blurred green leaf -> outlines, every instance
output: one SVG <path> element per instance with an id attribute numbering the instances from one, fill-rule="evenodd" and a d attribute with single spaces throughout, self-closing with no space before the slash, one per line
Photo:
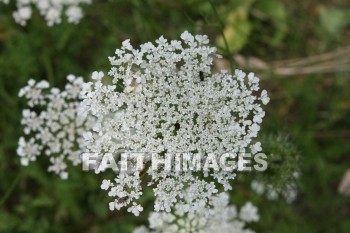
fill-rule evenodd
<path id="1" fill-rule="evenodd" d="M 276 0 L 265 0 L 261 1 L 256 1 L 254 5 L 252 12 L 257 18 L 263 21 L 268 21 L 272 23 L 273 29 L 273 36 L 270 36 L 269 43 L 274 46 L 278 46 L 282 41 L 286 35 L 288 27 L 288 19 L 287 12 L 284 6 L 282 1 Z"/>
<path id="2" fill-rule="evenodd" d="M 287 14 L 284 6 L 282 2 L 277 0 L 264 0 L 262 1 L 258 1 L 254 4 L 254 8 L 259 11 L 259 12 L 263 18 L 267 18 L 271 20 L 275 25 L 281 29 L 286 29 L 287 18 Z"/>
<path id="3" fill-rule="evenodd" d="M 11 232 L 16 225 L 19 224 L 19 219 L 18 219 L 13 215 L 9 213 L 4 212 L 0 212 L 0 232 Z"/>
<path id="4" fill-rule="evenodd" d="M 249 0 L 251 1 L 246 1 L 233 10 L 229 13 L 228 13 L 223 32 L 226 38 L 229 48 L 225 48 L 224 38 L 221 36 L 217 38 L 217 43 L 219 46 L 229 50 L 229 52 L 233 53 L 238 51 L 243 48 L 247 41 L 251 31 L 251 24 L 248 17 L 249 13 L 250 7 L 253 1 Z"/>
<path id="5" fill-rule="evenodd" d="M 320 23 L 321 25 L 325 30 L 330 35 L 334 37 L 338 35 L 346 26 L 350 25 L 350 10 L 348 9 L 329 8 L 329 9 L 322 6 L 320 7 L 319 8 L 319 13 Z"/>

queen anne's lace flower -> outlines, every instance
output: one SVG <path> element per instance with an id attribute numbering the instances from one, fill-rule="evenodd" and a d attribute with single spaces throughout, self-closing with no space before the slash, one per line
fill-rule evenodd
<path id="1" fill-rule="evenodd" d="M 25 135 L 32 136 L 29 140 L 21 137 L 18 150 L 23 166 L 34 160 L 43 152 L 50 156 L 52 164 L 49 169 L 66 179 L 66 158 L 76 164 L 81 162 L 79 156 L 81 152 L 97 154 L 102 157 L 108 153 L 119 157 L 122 152 L 146 152 L 162 157 L 172 153 L 185 152 L 191 155 L 199 153 L 206 157 L 211 153 L 219 155 L 226 152 L 239 153 L 249 149 L 255 153 L 262 150 L 259 142 L 251 143 L 260 130 L 260 125 L 265 114 L 261 106 L 269 101 L 266 91 L 259 92 L 259 80 L 253 73 L 247 74 L 237 69 L 233 75 L 224 70 L 217 73 L 212 73 L 213 58 L 217 49 L 208 46 L 209 41 L 207 36 L 195 35 L 185 32 L 181 36 L 181 41 L 169 41 L 161 36 L 155 44 L 149 43 L 141 45 L 139 49 L 134 49 L 128 40 L 124 41 L 121 49 L 115 50 L 115 56 L 109 58 L 112 67 L 108 74 L 112 77 L 112 85 L 103 72 L 94 72 L 92 76 L 93 82 L 84 83 L 82 79 L 69 76 L 69 83 L 63 92 L 53 87 L 48 94 L 48 83 L 44 81 L 37 83 L 30 79 L 27 87 L 21 89 L 20 96 L 26 96 L 30 110 L 23 110 L 23 122 Z M 118 210 L 123 207 L 136 216 L 144 209 L 137 201 L 142 194 L 142 180 L 145 175 L 150 178 L 147 185 L 152 186 L 156 198 L 154 210 L 169 212 L 175 207 L 185 215 L 194 216 L 204 209 L 209 209 L 215 206 L 213 198 L 218 192 L 217 183 L 221 184 L 225 190 L 231 189 L 230 181 L 235 178 L 235 173 L 226 171 L 213 172 L 207 171 L 204 175 L 197 172 L 161 171 L 151 169 L 147 164 L 142 168 L 132 166 L 126 171 L 120 172 L 114 180 L 104 180 L 101 186 L 114 200 L 109 203 L 110 210 Z M 241 222 L 233 221 L 237 229 L 244 229 Z M 177 223 L 186 226 L 190 223 L 184 222 Z M 139 159 L 136 154 L 132 163 Z M 40 108 L 41 112 L 33 111 Z M 144 161 L 151 159 L 146 156 Z"/>
<path id="2" fill-rule="evenodd" d="M 81 107 L 82 114 L 95 116 L 99 121 L 88 136 L 87 145 L 88 151 L 102 155 L 106 153 L 117 154 L 121 151 L 142 152 L 151 152 L 163 156 L 168 153 L 183 152 L 193 153 L 198 152 L 204 155 L 211 153 L 221 154 L 225 152 L 245 152 L 248 147 L 255 153 L 261 150 L 261 143 L 251 144 L 260 129 L 260 125 L 265 114 L 260 103 L 267 104 L 269 99 L 264 89 L 259 97 L 255 94 L 259 91 L 259 80 L 252 72 L 248 75 L 237 69 L 233 75 L 224 70 L 218 73 L 212 73 L 213 56 L 215 56 L 216 49 L 207 45 L 209 41 L 207 36 L 195 35 L 185 32 L 181 36 L 182 41 L 169 41 L 161 36 L 155 44 L 149 43 L 141 45 L 139 49 L 134 49 L 128 39 L 122 43 L 122 48 L 115 51 L 115 56 L 109 58 L 112 67 L 108 74 L 112 76 L 113 84 L 104 84 L 104 80 L 108 80 L 102 72 L 95 72 L 91 78 L 95 81 L 84 84 L 82 94 L 83 101 Z M 161 172 L 148 169 L 147 172 L 153 179 L 151 183 L 159 185 L 154 190 L 157 200 L 154 209 L 169 211 L 175 203 L 183 203 L 183 189 L 187 183 L 197 188 L 193 193 L 191 202 L 182 207 L 184 211 L 190 212 L 207 205 L 209 197 L 217 192 L 215 184 L 205 182 L 191 173 L 183 174 Z M 235 177 L 234 173 L 221 171 L 209 174 L 227 190 L 231 189 L 229 181 Z M 126 197 L 116 195 L 116 210 L 121 204 L 129 205 L 137 196 L 130 195 Z M 128 174 L 123 174 L 123 177 L 131 176 L 135 179 L 139 179 L 139 172 L 134 169 Z M 137 193 L 141 191 L 137 187 L 134 191 Z"/>
<path id="3" fill-rule="evenodd" d="M 36 7 L 39 11 L 40 15 L 44 17 L 46 21 L 48 26 L 61 23 L 63 13 L 67 18 L 67 22 L 77 24 L 81 19 L 83 17 L 83 13 L 81 7 L 82 4 L 90 4 L 92 0 L 16 0 L 17 10 L 12 14 L 15 20 L 19 25 L 25 26 L 32 15 L 32 6 Z M 7 4 L 9 3 L 9 0 L 0 0 L 0 2 Z"/>
<path id="4" fill-rule="evenodd" d="M 189 232 L 198 233 L 226 232 L 239 233 L 253 233 L 253 231 L 246 228 L 247 223 L 259 221 L 259 217 L 257 214 L 257 208 L 250 203 L 249 202 L 243 206 L 238 213 L 235 206 L 229 205 L 228 196 L 225 192 L 220 194 L 212 197 L 211 201 L 214 206 L 210 209 L 199 209 L 192 213 L 186 213 L 176 204 L 172 213 L 162 212 L 152 212 L 149 216 L 149 227 L 142 226 L 134 230 L 133 233 L 149 233 L 153 232 L 185 233 Z"/>
<path id="5" fill-rule="evenodd" d="M 83 81 L 82 78 L 69 75 L 67 84 L 64 91 L 54 88 L 49 89 L 49 84 L 45 81 L 36 82 L 33 80 L 28 80 L 28 85 L 20 90 L 19 96 L 27 98 L 29 109 L 23 110 L 21 123 L 24 127 L 25 137 L 21 137 L 19 141 L 19 146 L 17 150 L 18 155 L 21 156 L 21 165 L 28 165 L 28 162 L 36 160 L 36 157 L 45 154 L 50 157 L 51 164 L 47 170 L 58 174 L 62 179 L 66 179 L 69 175 L 66 171 L 67 165 L 66 163 L 68 159 L 74 166 L 81 163 L 80 156 L 82 152 L 83 139 L 82 134 L 91 128 L 95 120 L 91 117 L 83 117 L 78 115 L 79 95 Z"/>

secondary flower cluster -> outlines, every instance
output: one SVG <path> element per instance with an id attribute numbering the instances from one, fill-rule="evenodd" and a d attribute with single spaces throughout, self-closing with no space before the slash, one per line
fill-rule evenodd
<path id="1" fill-rule="evenodd" d="M 271 184 L 267 184 L 263 181 L 257 180 L 252 181 L 251 186 L 252 190 L 256 193 L 260 195 L 266 195 L 267 200 L 276 200 L 280 197 L 284 198 L 287 203 L 291 203 L 296 200 L 298 193 L 296 181 L 297 181 L 300 175 L 299 172 L 295 171 L 289 181 L 284 184 L 283 187 L 275 187 Z"/>
<path id="2" fill-rule="evenodd" d="M 28 20 L 32 17 L 33 9 L 32 11 L 33 6 L 37 8 L 40 14 L 44 17 L 46 21 L 48 26 L 61 23 L 63 13 L 67 18 L 68 23 L 78 24 L 83 16 L 83 13 L 81 8 L 81 4 L 90 4 L 92 0 L 16 0 L 17 10 L 12 14 L 16 22 L 24 27 L 26 25 Z M 11 1 L 9 0 L 0 0 L 0 2 L 7 4 Z"/>
<path id="3" fill-rule="evenodd" d="M 20 90 L 19 96 L 27 99 L 29 109 L 23 110 L 21 123 L 24 127 L 24 132 L 26 136 L 19 139 L 19 146 L 16 153 L 21 157 L 21 164 L 25 166 L 31 161 L 35 161 L 38 156 L 44 154 L 50 158 L 51 165 L 49 166 L 48 171 L 58 174 L 62 179 L 66 179 L 69 175 L 66 171 L 68 159 L 74 166 L 80 164 L 81 160 L 80 156 L 82 152 L 83 139 L 82 135 L 93 126 L 94 120 L 91 116 L 83 117 L 78 114 L 79 96 L 84 79 L 70 75 L 66 77 L 68 81 L 63 92 L 56 88 L 49 89 L 49 83 L 46 81 L 35 82 L 34 80 L 29 80 L 28 85 Z"/>
<path id="4" fill-rule="evenodd" d="M 232 205 L 229 205 L 229 197 L 226 193 L 222 193 L 210 199 L 214 206 L 210 209 L 202 209 L 195 212 L 188 213 L 184 212 L 182 208 L 175 205 L 173 213 L 161 212 L 152 212 L 149 217 L 149 228 L 143 226 L 134 230 L 133 233 L 158 233 L 156 232 L 181 233 L 193 232 L 200 233 L 225 232 L 244 233 L 253 233 L 253 231 L 246 228 L 247 223 L 255 222 L 259 220 L 259 216 L 257 213 L 257 208 L 253 206 L 250 202 L 246 203 L 238 212 L 236 207 Z"/>
<path id="5" fill-rule="evenodd" d="M 262 150 L 260 142 L 252 143 L 259 131 L 265 113 L 260 105 L 270 102 L 265 89 L 259 93 L 259 80 L 252 72 L 248 75 L 237 69 L 233 75 L 224 70 L 217 73 L 212 72 L 213 56 L 217 56 L 215 48 L 208 46 L 209 41 L 207 36 L 198 35 L 194 36 L 186 31 L 181 36 L 181 40 L 168 41 L 162 36 L 154 44 L 148 43 L 142 45 L 137 49 L 133 48 L 128 40 L 123 42 L 121 49 L 117 49 L 114 56 L 109 58 L 112 67 L 107 78 L 103 72 L 93 72 L 92 82 L 84 83 L 82 79 L 69 76 L 66 89 L 61 92 L 55 88 L 48 92 L 48 83 L 44 81 L 37 83 L 31 80 L 20 92 L 20 96 L 25 96 L 28 100 L 28 106 L 42 111 L 24 110 L 22 123 L 26 134 L 32 137 L 28 139 L 20 138 L 18 153 L 24 166 L 42 153 L 49 155 L 53 164 L 49 169 L 63 178 L 67 178 L 65 159 L 71 160 L 75 164 L 81 162 L 79 155 L 83 152 L 96 154 L 102 157 L 107 153 L 119 155 L 123 152 L 138 152 L 155 153 L 161 158 L 165 158 L 168 153 L 185 152 L 190 154 L 199 153 L 206 155 L 212 153 L 221 154 L 225 152 L 244 152 L 249 149 L 253 154 Z M 171 212 L 175 208 L 185 214 L 199 214 L 201 210 L 215 208 L 213 199 L 218 193 L 220 183 L 226 191 L 232 189 L 230 182 L 236 177 L 235 173 L 224 171 L 214 172 L 205 172 L 204 176 L 196 172 L 166 172 L 160 168 L 159 170 L 150 169 L 147 165 L 116 174 L 116 179 L 103 181 L 101 189 L 108 191 L 108 195 L 115 199 L 108 204 L 111 210 L 127 207 L 129 212 L 138 215 L 144 208 L 136 202 L 142 196 L 142 185 L 147 179 L 147 185 L 152 186 L 156 198 L 155 211 Z M 132 163 L 137 164 L 137 155 Z M 164 167 L 169 162 L 164 160 Z"/>

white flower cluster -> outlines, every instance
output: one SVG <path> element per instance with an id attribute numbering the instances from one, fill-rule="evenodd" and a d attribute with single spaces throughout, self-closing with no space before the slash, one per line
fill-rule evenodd
<path id="1" fill-rule="evenodd" d="M 257 208 L 249 202 L 244 205 L 238 213 L 236 206 L 229 205 L 229 197 L 226 193 L 222 193 L 210 199 L 214 206 L 210 209 L 199 209 L 198 211 L 191 213 L 186 213 L 180 208 L 176 204 L 172 213 L 162 212 L 152 212 L 149 217 L 149 228 L 143 226 L 135 229 L 132 233 L 161 233 L 165 232 L 170 233 L 186 233 L 190 232 L 195 233 L 229 232 L 234 233 L 253 233 L 253 231 L 246 228 L 247 223 L 255 222 L 259 220 L 259 216 L 257 213 Z"/>
<path id="2" fill-rule="evenodd" d="M 124 41 L 121 49 L 117 49 L 114 57 L 109 57 L 112 67 L 109 73 L 111 79 L 105 76 L 103 72 L 94 72 L 92 76 L 93 81 L 86 83 L 80 78 L 69 75 L 65 91 L 60 91 L 56 88 L 49 89 L 48 83 L 44 81 L 37 83 L 30 79 L 27 87 L 21 89 L 19 95 L 27 98 L 30 110 L 24 110 L 22 122 L 27 139 L 20 138 L 18 151 L 22 164 L 26 165 L 42 154 L 48 155 L 52 164 L 48 169 L 67 179 L 66 160 L 70 160 L 75 165 L 81 163 L 80 153 L 92 153 L 99 156 L 98 160 L 108 153 L 119 157 L 122 152 L 132 152 L 136 157 L 130 162 L 135 165 L 139 158 L 137 152 L 152 153 L 163 159 L 170 153 L 185 152 L 191 155 L 198 153 L 208 157 L 210 153 L 221 154 L 226 152 L 241 153 L 249 149 L 254 153 L 261 151 L 261 142 L 251 143 L 257 135 L 265 113 L 260 105 L 270 102 L 265 89 L 259 94 L 259 80 L 252 72 L 248 75 L 237 69 L 233 75 L 225 71 L 213 73 L 211 69 L 216 50 L 208 45 L 208 37 L 199 35 L 193 36 L 186 31 L 181 36 L 182 41 L 168 41 L 161 36 L 155 44 L 149 43 L 141 45 L 139 49 L 134 49 L 128 40 Z M 147 177 L 148 186 L 152 186 L 156 198 L 155 211 L 170 213 L 175 208 L 184 213 L 181 215 L 196 216 L 206 208 L 210 214 L 216 207 L 215 196 L 222 197 L 218 192 L 217 184 L 221 184 L 226 191 L 232 189 L 230 181 L 235 178 L 236 173 L 225 171 L 203 173 L 157 170 L 152 169 L 145 163 L 143 167 L 133 167 L 116 175 L 115 180 L 103 180 L 101 189 L 108 191 L 108 196 L 115 198 L 109 205 L 110 211 L 124 207 L 136 216 L 144 209 L 137 201 L 142 194 L 143 177 Z M 239 214 L 241 221 L 231 219 L 227 221 L 235 225 L 237 229 L 243 229 L 244 225 L 242 221 L 249 222 L 249 212 L 252 207 L 248 205 Z M 186 226 L 190 223 L 183 222 Z"/>
<path id="3" fill-rule="evenodd" d="M 17 10 L 12 14 L 16 22 L 24 27 L 26 25 L 28 20 L 32 17 L 32 7 L 34 6 L 38 9 L 40 14 L 44 17 L 46 21 L 48 26 L 61 23 L 62 19 L 62 14 L 65 14 L 69 23 L 78 24 L 82 17 L 83 17 L 83 13 L 81 8 L 81 4 L 90 4 L 92 0 L 16 0 Z M 9 3 L 9 0 L 0 0 L 0 2 L 7 4 Z"/>
<path id="4" fill-rule="evenodd" d="M 289 182 L 285 184 L 283 188 L 277 188 L 270 184 L 266 184 L 265 182 L 257 180 L 252 181 L 251 185 L 251 189 L 256 193 L 260 195 L 266 195 L 267 200 L 276 200 L 280 197 L 284 198 L 287 203 L 292 203 L 297 197 L 298 193 L 297 186 L 295 180 L 299 178 L 299 173 L 294 171 L 293 175 L 293 179 Z"/>
<path id="5" fill-rule="evenodd" d="M 49 83 L 45 81 L 36 82 L 32 79 L 28 81 L 28 85 L 20 90 L 19 96 L 27 98 L 29 109 L 23 110 L 21 123 L 24 127 L 24 131 L 25 137 L 20 137 L 17 153 L 21 158 L 21 164 L 25 166 L 31 161 L 35 161 L 38 156 L 45 154 L 50 158 L 51 165 L 49 166 L 48 171 L 56 173 L 63 179 L 68 178 L 67 167 L 67 160 L 76 165 L 81 163 L 80 156 L 82 152 L 82 146 L 84 142 L 82 135 L 94 125 L 94 120 L 91 116 L 85 117 L 78 115 L 79 97 L 83 80 L 82 78 L 71 75 L 67 76 L 68 81 L 63 92 L 56 88 L 49 89 Z"/>
<path id="6" fill-rule="evenodd" d="M 170 41 L 161 36 L 155 44 L 149 43 L 141 45 L 139 49 L 134 49 L 128 40 L 124 41 L 121 49 L 117 49 L 114 56 L 109 58 L 112 67 L 109 73 L 114 84 L 105 84 L 109 81 L 102 72 L 95 72 L 91 78 L 95 81 L 84 84 L 82 92 L 82 102 L 81 107 L 82 115 L 91 115 L 97 118 L 97 122 L 92 131 L 86 133 L 87 151 L 101 155 L 108 153 L 117 154 L 124 151 L 156 153 L 160 156 L 164 156 L 168 153 L 183 152 L 206 154 L 210 153 L 245 152 L 248 148 L 255 153 L 262 149 L 259 142 L 252 145 L 252 139 L 256 137 L 265 113 L 260 105 L 269 103 L 269 97 L 264 89 L 259 96 L 259 80 L 252 72 L 248 75 L 238 70 L 232 75 L 225 71 L 213 74 L 211 70 L 216 49 L 207 45 L 209 41 L 207 36 L 198 35 L 194 36 L 186 31 L 181 36 L 181 41 L 174 40 Z M 159 185 L 154 190 L 157 199 L 154 209 L 169 211 L 177 203 L 183 203 L 183 189 L 187 183 L 193 187 L 192 202 L 182 207 L 184 211 L 190 212 L 207 205 L 209 199 L 217 190 L 214 183 L 208 183 L 193 174 L 168 173 L 143 169 L 135 169 L 126 174 L 119 174 L 114 182 L 105 179 L 104 184 L 114 184 L 111 186 L 103 185 L 104 189 L 109 190 L 109 195 L 116 198 L 110 205 L 110 210 L 132 205 L 128 210 L 137 214 L 143 209 L 134 202 L 141 195 L 140 173 L 145 172 L 153 178 L 151 184 Z M 234 179 L 235 173 L 221 171 L 209 174 L 227 190 L 231 189 L 230 180 Z"/>
<path id="7" fill-rule="evenodd" d="M 129 205 L 128 212 L 133 213 L 137 217 L 144 208 L 139 205 L 134 200 L 139 198 L 142 194 L 141 187 L 141 181 L 138 176 L 131 176 L 119 175 L 115 180 L 115 184 L 109 180 L 105 180 L 102 182 L 101 189 L 105 190 L 109 190 L 108 195 L 112 197 L 117 197 L 114 201 L 109 203 L 109 209 L 113 211 L 114 209 L 119 210 L 121 207 Z"/>

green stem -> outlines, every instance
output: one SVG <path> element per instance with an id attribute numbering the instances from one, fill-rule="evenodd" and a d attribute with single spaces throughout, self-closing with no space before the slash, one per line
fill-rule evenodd
<path id="1" fill-rule="evenodd" d="M 230 69 L 232 73 L 234 72 L 233 65 L 233 58 L 231 54 L 230 55 L 230 50 L 228 42 L 226 37 L 224 31 L 225 26 L 223 21 L 221 19 L 215 6 L 212 1 L 213 0 L 208 0 L 213 10 L 214 14 L 218 21 L 219 22 L 220 32 L 223 38 L 225 46 L 226 51 L 226 55 L 228 56 L 230 67 Z"/>
<path id="2" fill-rule="evenodd" d="M 7 190 L 4 196 L 1 198 L 0 203 L 0 207 L 4 204 L 13 191 L 17 185 L 22 175 L 22 173 L 18 173 L 14 180 L 12 182 L 10 186 Z"/>
<path id="3" fill-rule="evenodd" d="M 50 84 L 50 85 L 54 86 L 55 85 L 54 80 L 54 75 L 51 61 L 50 57 L 46 52 L 43 56 L 43 60 L 46 71 L 46 73 L 48 80 Z"/>

